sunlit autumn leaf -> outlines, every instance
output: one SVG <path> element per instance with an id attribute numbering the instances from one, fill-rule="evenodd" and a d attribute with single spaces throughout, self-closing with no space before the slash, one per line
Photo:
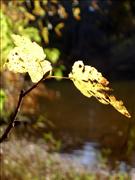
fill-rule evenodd
<path id="1" fill-rule="evenodd" d="M 37 82 L 43 77 L 45 73 L 52 70 L 52 67 L 49 61 L 45 60 L 46 55 L 44 53 L 43 48 L 38 45 L 37 43 L 33 42 L 32 42 L 26 37 L 17 35 L 13 35 L 12 37 L 16 46 L 15 48 L 11 50 L 7 58 L 7 60 L 5 64 L 5 68 L 6 67 L 11 71 L 15 72 L 16 73 L 24 73 L 28 72 L 29 76 L 30 75 L 32 82 Z"/>
<path id="2" fill-rule="evenodd" d="M 99 72 L 93 67 L 86 65 L 84 65 L 82 61 L 76 61 L 73 66 L 72 68 L 72 72 L 69 74 L 69 78 L 73 81 L 74 84 L 80 91 L 83 95 L 89 97 L 89 98 L 92 96 L 96 97 L 97 100 L 104 104 L 110 104 L 118 111 L 127 117 L 130 118 L 131 116 L 124 105 L 122 101 L 119 101 L 112 95 L 111 90 L 108 86 L 109 83 L 106 78 L 104 78 L 100 72 Z"/>
<path id="3" fill-rule="evenodd" d="M 80 20 L 81 19 L 80 14 L 81 12 L 79 7 L 75 7 L 73 8 L 72 9 L 73 15 L 76 20 Z"/>

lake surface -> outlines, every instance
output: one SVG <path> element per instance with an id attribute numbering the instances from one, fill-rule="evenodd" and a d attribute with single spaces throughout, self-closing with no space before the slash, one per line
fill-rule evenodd
<path id="1" fill-rule="evenodd" d="M 62 81 L 58 82 L 56 81 L 52 81 L 46 83 L 48 87 L 53 89 L 58 92 L 59 98 L 54 101 L 48 101 L 40 98 L 41 110 L 41 114 L 54 124 L 51 130 L 55 138 L 62 140 L 63 144 L 63 153 L 67 153 L 75 157 L 79 158 L 82 163 L 87 164 L 93 161 L 96 162 L 97 158 L 101 148 L 108 148 L 112 150 L 111 158 L 113 159 L 121 160 L 130 159 L 135 166 L 135 153 L 132 154 L 133 157 L 129 157 L 125 156 L 126 145 L 128 138 L 129 132 L 129 128 L 135 126 L 135 81 L 127 82 L 120 82 L 112 83 L 111 85 L 117 98 L 123 100 L 125 105 L 131 114 L 132 118 L 130 119 L 125 117 L 117 111 L 111 106 L 102 104 L 95 99 L 94 97 L 90 98 L 84 97 L 74 86 L 72 82 L 68 81 Z"/>

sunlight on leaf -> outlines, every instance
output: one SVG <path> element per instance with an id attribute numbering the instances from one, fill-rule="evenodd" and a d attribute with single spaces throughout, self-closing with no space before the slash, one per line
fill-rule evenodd
<path id="1" fill-rule="evenodd" d="M 94 67 L 86 65 L 84 65 L 82 61 L 76 61 L 73 66 L 72 68 L 72 72 L 69 74 L 69 78 L 73 81 L 74 85 L 79 89 L 82 94 L 88 97 L 94 96 L 99 101 L 104 104 L 110 104 L 118 111 L 124 115 L 129 118 L 131 117 L 125 106 L 124 106 L 122 101 L 118 101 L 112 94 L 111 91 L 112 91 L 108 86 L 109 83 L 106 78 L 103 77 L 101 73 L 97 71 Z"/>
<path id="2" fill-rule="evenodd" d="M 30 75 L 32 82 L 37 82 L 43 77 L 46 72 L 50 71 L 50 72 L 52 71 L 52 67 L 50 62 L 46 60 L 45 61 L 46 56 L 44 52 L 42 47 L 40 47 L 37 43 L 29 41 L 31 40 L 26 37 L 17 35 L 12 35 L 12 37 L 16 46 L 15 48 L 11 50 L 7 58 L 7 62 L 6 60 L 5 67 L 6 67 L 11 71 L 15 72 L 15 73 L 19 72 L 20 73 L 24 73 L 28 72 L 29 76 Z"/>
<path id="3" fill-rule="evenodd" d="M 35 15 L 44 16 L 45 14 L 44 8 L 43 10 L 40 4 L 40 1 L 34 1 L 34 8 L 33 12 Z"/>
<path id="4" fill-rule="evenodd" d="M 69 16 L 68 15 L 64 7 L 65 6 L 59 5 L 58 12 L 59 16 L 64 19 L 65 19 Z"/>
<path id="5" fill-rule="evenodd" d="M 49 42 L 49 32 L 47 27 L 43 27 L 42 30 L 42 32 L 41 32 L 45 43 L 48 44 Z"/>
<path id="6" fill-rule="evenodd" d="M 81 20 L 80 14 L 81 12 L 79 7 L 76 7 L 72 8 L 73 15 L 76 20 Z"/>

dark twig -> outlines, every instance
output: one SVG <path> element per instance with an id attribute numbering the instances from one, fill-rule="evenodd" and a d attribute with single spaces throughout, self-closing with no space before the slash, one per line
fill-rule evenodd
<path id="1" fill-rule="evenodd" d="M 23 96 L 23 91 L 21 91 L 18 102 L 17 106 L 14 113 L 11 117 L 9 125 L 8 125 L 0 139 L 0 143 L 4 141 L 7 137 L 9 133 L 14 126 L 14 122 L 16 117 L 21 103 Z"/>
<path id="2" fill-rule="evenodd" d="M 35 88 L 37 87 L 39 83 L 43 81 L 49 74 L 49 72 L 45 73 L 45 74 L 41 80 L 40 80 L 30 88 L 29 89 L 25 91 L 21 90 L 19 97 L 19 98 L 16 109 L 15 110 L 12 116 L 11 117 L 9 124 L 5 130 L 3 134 L 0 138 L 0 143 L 2 143 L 6 138 L 7 140 L 8 135 L 13 127 L 14 127 L 14 123 L 18 112 L 22 101 L 25 96 Z"/>

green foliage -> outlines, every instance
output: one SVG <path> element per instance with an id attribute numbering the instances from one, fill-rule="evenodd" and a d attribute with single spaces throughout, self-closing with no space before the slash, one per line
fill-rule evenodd
<path id="1" fill-rule="evenodd" d="M 20 35 L 23 35 L 28 37 L 33 41 L 37 41 L 35 42 L 41 43 L 41 37 L 40 37 L 38 29 L 37 29 L 34 27 L 28 27 L 26 28 L 22 28 L 20 31 Z"/>
<path id="2" fill-rule="evenodd" d="M 0 112 L 2 115 L 4 108 L 5 101 L 6 99 L 6 95 L 3 89 L 0 89 Z"/>
<path id="3" fill-rule="evenodd" d="M 6 110 L 5 107 L 7 98 L 7 94 L 5 93 L 4 89 L 0 89 L 0 121 L 7 123 L 8 121 L 8 119 L 11 114 L 11 112 Z M 2 129 L 1 127 L 1 131 L 2 133 Z"/>
<path id="4" fill-rule="evenodd" d="M 56 48 L 45 48 L 45 53 L 47 57 L 47 59 L 51 61 L 53 64 L 57 63 L 60 56 L 60 51 Z"/>
<path id="5" fill-rule="evenodd" d="M 1 28 L 0 40 L 1 44 L 0 48 L 1 56 L 0 66 L 0 70 L 2 69 L 3 65 L 5 62 L 7 55 L 9 52 L 13 47 L 13 43 L 10 35 L 12 34 L 12 30 L 13 26 L 12 25 L 12 21 L 6 16 L 4 14 L 1 9 L 0 12 L 0 23 L 2 30 Z"/>
<path id="6" fill-rule="evenodd" d="M 55 151 L 59 151 L 61 148 L 61 141 L 57 140 L 54 138 L 52 133 L 50 131 L 49 133 L 45 133 L 44 132 L 43 137 L 49 146 L 49 149 Z"/>
<path id="7" fill-rule="evenodd" d="M 61 77 L 63 77 L 63 71 L 65 70 L 65 66 L 63 65 L 58 66 L 60 67 L 55 67 L 54 70 L 54 76 L 56 76 L 56 80 L 61 80 Z"/>
<path id="8" fill-rule="evenodd" d="M 59 68 L 57 68 L 56 70 L 55 68 L 54 77 L 55 75 L 57 80 L 61 80 L 61 78 L 63 75 L 62 70 Z"/>
<path id="9" fill-rule="evenodd" d="M 122 180 L 131 180 L 131 179 L 127 173 L 123 172 L 124 173 L 119 172 L 119 173 L 114 174 L 111 176 L 110 176 L 109 180 L 117 180 L 115 179 Z"/>
<path id="10" fill-rule="evenodd" d="M 54 76 L 58 76 L 56 78 L 56 80 L 61 80 L 61 78 L 63 75 L 63 71 L 65 70 L 65 66 L 63 65 L 59 65 L 57 66 L 59 60 L 60 54 L 60 50 L 56 48 L 45 48 L 45 50 L 44 50 L 48 60 L 50 60 L 54 66 L 53 70 Z"/>

